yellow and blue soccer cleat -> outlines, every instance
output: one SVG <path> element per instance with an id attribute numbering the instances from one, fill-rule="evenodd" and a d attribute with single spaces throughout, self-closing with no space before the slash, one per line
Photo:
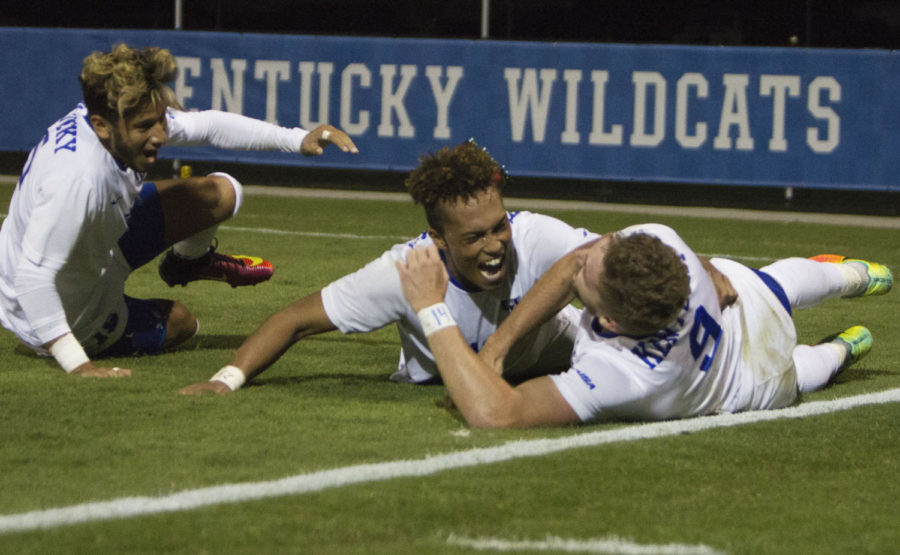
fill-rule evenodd
<path id="1" fill-rule="evenodd" d="M 857 362 L 865 356 L 871 351 L 873 344 L 873 338 L 871 332 L 864 326 L 858 325 L 849 328 L 844 331 L 834 335 L 825 338 L 818 344 L 829 343 L 836 344 L 844 349 L 846 353 L 844 358 L 838 370 L 839 373 Z"/>
<path id="2" fill-rule="evenodd" d="M 818 262 L 840 264 L 844 264 L 857 263 L 862 265 L 865 269 L 867 277 L 867 282 L 865 290 L 859 294 L 851 295 L 851 297 L 884 295 L 892 289 L 893 279 L 891 270 L 886 266 L 875 262 L 871 262 L 859 259 L 852 259 L 842 255 L 826 254 L 822 254 L 815 256 L 809 258 Z"/>

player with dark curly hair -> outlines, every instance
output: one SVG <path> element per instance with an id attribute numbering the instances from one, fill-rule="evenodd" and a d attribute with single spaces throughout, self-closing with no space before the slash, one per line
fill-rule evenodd
<path id="1" fill-rule="evenodd" d="M 346 333 L 369 332 L 395 322 L 400 336 L 400 359 L 392 380 L 427 384 L 440 378 L 426 339 L 432 325 L 444 325 L 451 316 L 458 322 L 467 344 L 478 348 L 508 315 L 532 284 L 564 254 L 597 237 L 581 229 L 576 229 L 554 218 L 533 213 L 505 211 L 501 192 L 506 180 L 504 170 L 486 151 L 471 141 L 421 157 L 419 166 L 410 173 L 405 183 L 413 199 L 424 207 L 429 229 L 413 240 L 398 244 L 359 270 L 341 278 L 317 292 L 296 301 L 270 317 L 241 346 L 231 362 L 209 380 L 183 388 L 182 393 L 230 393 L 275 362 L 286 349 L 305 336 L 336 330 Z M 523 379 L 536 368 L 547 369 L 566 367 L 571 353 L 577 311 L 568 307 L 513 346 L 504 375 L 513 380 Z M 419 245 L 435 245 L 452 280 L 445 303 L 425 325 L 404 298 L 396 263 Z"/>
<path id="2" fill-rule="evenodd" d="M 405 181 L 405 186 L 415 203 L 423 206 L 428 224 L 435 230 L 442 231 L 443 227 L 440 214 L 441 203 L 454 202 L 459 199 L 469 200 L 491 187 L 501 194 L 507 178 L 505 169 L 493 159 L 486 149 L 479 148 L 473 139 L 453 149 L 446 147 L 431 155 L 421 157 L 419 167 L 412 171 Z"/>
<path id="3" fill-rule="evenodd" d="M 330 142 L 347 152 L 357 151 L 347 134 L 331 126 L 322 126 L 310 132 L 297 128 L 289 129 L 235 114 L 216 111 L 183 112 L 168 84 L 176 75 L 176 60 L 168 50 L 155 47 L 136 49 L 120 43 L 108 52 L 96 52 L 85 58 L 80 76 L 84 102 L 51 126 L 26 161 L 0 233 L 0 323 L 40 355 L 52 355 L 66 372 L 86 377 L 115 377 L 131 375 L 128 369 L 96 367 L 90 357 L 153 354 L 185 342 L 198 331 L 198 320 L 179 302 L 162 299 L 135 299 L 124 295 L 124 283 L 129 274 L 172 246 L 159 267 L 161 278 L 171 286 L 202 279 L 224 281 L 233 286 L 256 284 L 272 276 L 272 264 L 255 257 L 237 257 L 214 252 L 212 246 L 218 224 L 238 213 L 243 191 L 238 180 L 224 173 L 144 183 L 144 179 L 164 144 L 204 144 L 231 149 L 280 150 L 318 156 Z"/>

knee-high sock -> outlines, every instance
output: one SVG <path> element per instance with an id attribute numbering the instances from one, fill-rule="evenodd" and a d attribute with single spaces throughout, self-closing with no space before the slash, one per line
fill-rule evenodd
<path id="1" fill-rule="evenodd" d="M 798 345 L 793 352 L 793 359 L 797 373 L 799 390 L 803 392 L 811 392 L 823 388 L 837 372 L 847 352 L 839 346 L 831 343 L 826 343 L 814 346 L 804 345 Z"/>
<path id="2" fill-rule="evenodd" d="M 850 264 L 841 264 L 823 263 L 803 258 L 788 258 L 776 262 L 760 269 L 773 277 L 783 288 L 792 307 L 801 309 L 813 306 L 827 299 L 844 296 L 855 293 L 860 287 L 861 280 L 860 273 Z"/>

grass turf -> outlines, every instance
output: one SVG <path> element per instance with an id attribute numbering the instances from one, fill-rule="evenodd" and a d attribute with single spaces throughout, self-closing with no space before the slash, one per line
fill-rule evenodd
<path id="1" fill-rule="evenodd" d="M 375 258 L 400 238 L 413 236 L 425 226 L 419 209 L 410 203 L 253 197 L 219 235 L 221 251 L 261 255 L 276 263 L 273 281 L 251 288 L 232 289 L 224 284 L 204 282 L 170 290 L 158 279 L 154 263 L 134 273 L 127 286 L 133 296 L 178 298 L 202 319 L 201 337 L 190 348 L 156 357 L 111 359 L 108 364 L 134 369 L 131 379 L 87 380 L 65 376 L 53 364 L 30 355 L 5 331 L 0 339 L 0 515 L 134 496 L 155 496 L 220 484 L 272 480 L 301 473 L 500 445 L 512 440 L 565 437 L 582 430 L 474 430 L 467 434 L 455 415 L 437 407 L 444 389 L 388 383 L 399 350 L 393 328 L 356 336 L 330 334 L 302 340 L 268 371 L 237 394 L 225 397 L 181 397 L 175 392 L 184 385 L 209 378 L 269 313 Z M 895 463 L 900 453 L 900 406 L 888 404 L 798 420 L 770 422 L 657 439 L 568 450 L 562 453 L 296 495 L 155 515 L 0 535 L 0 551 L 14 553 L 81 552 L 250 553 L 298 552 L 321 553 L 472 552 L 446 542 L 450 535 L 516 540 L 621 538 L 644 545 L 690 544 L 733 553 L 888 553 L 900 543 L 895 521 L 900 509 Z M 699 253 L 729 255 L 754 266 L 789 255 L 808 256 L 826 251 L 879 260 L 897 269 L 900 259 L 896 231 L 795 223 L 768 223 L 567 210 L 547 213 L 600 232 L 651 220 L 673 225 Z M 869 326 L 875 338 L 874 352 L 827 389 L 807 396 L 805 400 L 824 400 L 900 387 L 900 348 L 895 325 L 900 302 L 894 292 L 886 297 L 831 301 L 796 315 L 801 341 L 809 342 L 858 322 Z M 623 425 L 588 426 L 591 431 Z"/>

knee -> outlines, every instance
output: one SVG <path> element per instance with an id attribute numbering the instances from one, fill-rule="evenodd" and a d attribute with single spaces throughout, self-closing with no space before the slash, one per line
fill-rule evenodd
<path id="1" fill-rule="evenodd" d="M 242 186 L 237 180 L 228 174 L 217 172 L 201 178 L 196 178 L 195 198 L 204 209 L 212 214 L 217 221 L 223 221 L 234 216 L 238 211 L 242 201 Z"/>
<path id="2" fill-rule="evenodd" d="M 227 212 L 225 218 L 233 217 L 239 211 L 243 198 L 243 193 L 242 184 L 232 176 L 223 172 L 216 172 L 211 174 L 207 177 L 214 182 L 217 205 Z"/>
<path id="3" fill-rule="evenodd" d="M 174 301 L 169 313 L 169 317 L 166 326 L 166 339 L 164 344 L 164 348 L 170 348 L 175 347 L 189 340 L 197 334 L 199 327 L 198 321 L 182 303 Z"/>

